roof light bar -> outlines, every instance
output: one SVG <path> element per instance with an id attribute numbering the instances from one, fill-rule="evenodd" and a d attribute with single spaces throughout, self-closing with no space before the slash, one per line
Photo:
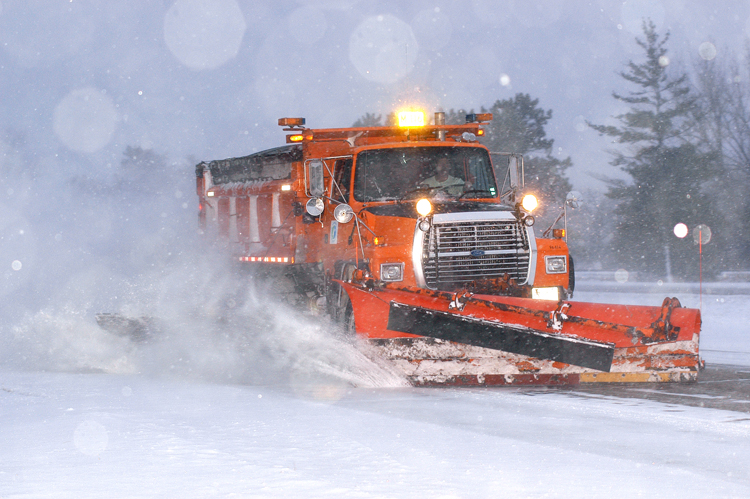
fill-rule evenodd
<path id="1" fill-rule="evenodd" d="M 278 121 L 278 125 L 281 126 L 293 127 L 297 126 L 301 127 L 305 125 L 305 118 L 280 118 Z"/>
<path id="2" fill-rule="evenodd" d="M 399 127 L 421 127 L 425 126 L 425 120 L 424 113 L 420 111 L 402 111 L 398 113 L 398 121 Z"/>
<path id="3" fill-rule="evenodd" d="M 466 115 L 466 123 L 476 123 L 487 122 L 492 121 L 493 117 L 493 113 L 476 113 L 474 114 L 470 114 Z"/>

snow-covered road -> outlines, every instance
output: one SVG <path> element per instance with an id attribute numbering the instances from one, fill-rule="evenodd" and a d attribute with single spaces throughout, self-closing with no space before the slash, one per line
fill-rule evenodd
<path id="1" fill-rule="evenodd" d="M 750 497 L 750 420 L 746 413 L 697 407 L 556 388 L 433 389 L 401 387 L 376 372 L 369 378 L 360 373 L 359 380 L 380 379 L 379 388 L 353 387 L 328 375 L 273 380 L 247 377 L 235 383 L 207 368 L 199 372 L 170 369 L 169 364 L 186 353 L 127 350 L 120 354 L 152 356 L 142 372 L 133 374 L 93 372 L 102 366 L 63 368 L 66 364 L 40 364 L 39 370 L 4 366 L 0 378 L 0 497 L 634 497 Z M 703 349 L 708 362 L 724 360 L 724 353 L 742 346 L 747 336 L 747 296 L 704 297 Z M 654 304 L 656 295 L 580 291 L 575 299 Z M 92 360 L 97 353 L 112 359 L 115 345 L 83 352 Z M 47 328 L 73 327 L 58 318 Z M 698 297 L 679 296 L 686 307 Z M 43 328 L 39 320 L 26 331 Z"/>
<path id="2" fill-rule="evenodd" d="M 0 432 L 0 497 L 609 497 L 747 497 L 750 493 L 750 422 L 746 414 L 540 388 L 508 389 L 342 389 L 291 391 L 281 387 L 233 386 L 108 374 L 35 373 L 2 372 Z"/>

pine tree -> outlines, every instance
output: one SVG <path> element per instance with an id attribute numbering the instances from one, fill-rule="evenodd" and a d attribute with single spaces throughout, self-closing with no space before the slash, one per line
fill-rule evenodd
<path id="1" fill-rule="evenodd" d="M 363 127 L 382 126 L 382 115 L 368 112 L 355 121 L 352 126 L 355 127 Z"/>
<path id="2" fill-rule="evenodd" d="M 385 121 L 381 114 L 368 113 L 367 113 L 359 118 L 353 123 L 352 127 L 363 127 L 386 126 L 393 126 L 397 125 L 398 121 L 397 113 L 392 112 L 385 116 Z"/>
<path id="3" fill-rule="evenodd" d="M 539 107 L 539 99 L 532 99 L 529 94 L 518 93 L 513 98 L 497 101 L 488 109 L 482 108 L 482 112 L 493 112 L 493 120 L 486 128 L 486 134 L 482 141 L 492 152 L 512 152 L 524 155 L 526 190 L 535 194 L 540 201 L 540 210 L 535 215 L 541 218 L 542 225 L 554 220 L 563 205 L 566 195 L 572 188 L 564 172 L 573 165 L 570 158 L 560 159 L 553 155 L 554 139 L 547 138 L 545 128 L 552 117 L 552 110 L 545 110 Z"/>
<path id="4" fill-rule="evenodd" d="M 621 146 L 612 152 L 615 159 L 610 163 L 629 175 L 630 181 L 610 179 L 607 196 L 619 202 L 615 213 L 619 220 L 612 244 L 619 261 L 627 270 L 644 272 L 656 277 L 694 278 L 698 272 L 692 238 L 677 239 L 672 230 L 679 221 L 692 228 L 701 223 L 711 224 L 711 200 L 701 184 L 712 164 L 713 155 L 700 149 L 696 143 L 690 141 L 690 127 L 695 123 L 690 118 L 696 110 L 696 99 L 692 94 L 686 73 L 673 77 L 668 70 L 667 43 L 670 35 L 658 36 L 654 23 L 643 21 L 644 39 L 636 38 L 636 42 L 645 51 L 645 62 L 630 62 L 620 76 L 636 87 L 626 95 L 612 94 L 616 100 L 630 105 L 629 111 L 616 117 L 621 126 L 589 125 Z"/>

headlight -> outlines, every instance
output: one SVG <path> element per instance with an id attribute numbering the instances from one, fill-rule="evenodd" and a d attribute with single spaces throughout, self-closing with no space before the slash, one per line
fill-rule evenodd
<path id="1" fill-rule="evenodd" d="M 380 280 L 385 281 L 394 282 L 403 280 L 403 275 L 404 263 L 385 263 L 380 265 Z"/>
<path id="2" fill-rule="evenodd" d="M 423 216 L 427 216 L 432 210 L 432 204 L 428 199 L 424 198 L 418 201 L 416 205 L 416 209 L 419 215 Z"/>
<path id="3" fill-rule="evenodd" d="M 559 294 L 559 288 L 555 287 L 545 287 L 543 288 L 532 288 L 532 298 L 535 299 L 557 301 L 560 299 Z"/>
<path id="4" fill-rule="evenodd" d="M 545 256 L 545 263 L 546 273 L 551 274 L 561 274 L 567 272 L 567 260 L 566 256 Z"/>
<path id="5" fill-rule="evenodd" d="M 528 194 L 523 197 L 522 206 L 526 211 L 531 212 L 538 206 L 538 202 L 535 196 L 531 194 Z"/>

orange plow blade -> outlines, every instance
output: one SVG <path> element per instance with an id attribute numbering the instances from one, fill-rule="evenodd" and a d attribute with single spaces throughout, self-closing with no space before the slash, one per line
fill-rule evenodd
<path id="1" fill-rule="evenodd" d="M 369 339 L 379 352 L 401 370 L 414 385 L 573 384 L 595 382 L 630 382 L 695 381 L 701 364 L 698 351 L 701 320 L 699 310 L 683 308 L 676 298 L 667 298 L 660 307 L 614 305 L 565 301 L 557 302 L 510 297 L 473 294 L 463 291 L 453 293 L 406 287 L 378 286 L 341 282 L 352 303 L 356 330 L 359 336 Z"/>

